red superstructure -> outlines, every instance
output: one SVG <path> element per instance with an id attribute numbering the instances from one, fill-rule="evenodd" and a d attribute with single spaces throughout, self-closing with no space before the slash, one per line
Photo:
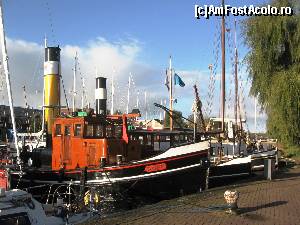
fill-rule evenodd
<path id="1" fill-rule="evenodd" d="M 113 164 L 117 161 L 116 156 L 121 155 L 127 160 L 131 160 L 138 156 L 134 153 L 139 149 L 138 141 L 130 141 L 129 144 L 127 129 L 127 118 L 140 116 L 137 114 L 131 114 L 127 115 L 114 115 L 105 117 L 94 116 L 67 118 L 55 118 L 52 129 L 52 170 L 58 170 L 63 168 L 69 170 L 88 167 L 89 168 L 99 168 L 101 159 L 103 157 L 108 164 Z"/>

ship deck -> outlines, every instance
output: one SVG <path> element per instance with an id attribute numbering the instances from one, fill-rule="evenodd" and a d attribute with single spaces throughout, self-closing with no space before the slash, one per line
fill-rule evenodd
<path id="1" fill-rule="evenodd" d="M 300 205 L 300 200 L 298 196 L 300 181 L 300 169 L 299 165 L 295 165 L 288 168 L 281 169 L 277 172 L 274 180 L 270 181 L 264 180 L 262 173 L 256 173 L 256 175 L 250 178 L 228 186 L 210 189 L 201 193 L 182 197 L 176 199 L 163 201 L 156 204 L 150 205 L 137 209 L 112 215 L 97 221 L 91 220 L 83 225 L 130 224 L 151 224 L 155 225 L 162 224 L 247 224 L 300 224 L 300 218 L 298 212 Z M 236 190 L 240 193 L 240 197 L 238 201 L 238 214 L 235 215 L 227 214 L 223 208 L 225 203 L 223 195 L 227 189 Z"/>

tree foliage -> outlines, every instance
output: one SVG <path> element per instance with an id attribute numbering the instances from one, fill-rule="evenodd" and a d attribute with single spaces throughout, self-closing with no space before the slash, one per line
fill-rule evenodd
<path id="1" fill-rule="evenodd" d="M 267 124 L 268 133 L 287 144 L 299 144 L 300 130 L 300 17 L 298 9 L 300 5 L 298 0 L 273 0 L 270 4 L 279 8 L 289 6 L 293 8 L 294 16 L 273 16 L 251 17 L 244 22 L 243 27 L 245 42 L 248 46 L 250 50 L 246 57 L 249 75 L 252 79 L 251 94 L 256 96 L 268 115 Z"/>
<path id="2" fill-rule="evenodd" d="M 181 126 L 182 128 L 186 128 L 187 126 L 187 125 L 184 120 L 181 116 L 182 116 L 182 112 L 180 111 L 173 110 L 173 127 L 175 128 L 179 128 Z M 167 113 L 166 116 L 164 123 L 166 128 L 167 127 L 170 127 L 170 117 Z"/>

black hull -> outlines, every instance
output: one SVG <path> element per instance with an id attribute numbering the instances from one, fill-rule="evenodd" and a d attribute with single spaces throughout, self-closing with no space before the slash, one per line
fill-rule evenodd
<path id="1" fill-rule="evenodd" d="M 75 189 L 79 191 L 83 184 L 87 188 L 93 188 L 100 193 L 116 196 L 132 196 L 149 197 L 155 200 L 168 199 L 179 195 L 193 193 L 205 189 L 208 164 L 207 161 L 207 151 L 200 151 L 189 154 L 163 159 L 144 161 L 123 165 L 98 169 L 63 171 L 56 171 L 36 169 L 30 169 L 24 170 L 25 174 L 20 178 L 17 172 L 11 174 L 11 188 L 17 188 L 26 189 L 42 201 L 46 201 L 50 193 L 57 189 L 57 187 L 66 185 L 71 182 Z"/>
<path id="2" fill-rule="evenodd" d="M 209 170 L 209 182 L 208 187 L 210 188 L 218 186 L 221 186 L 225 184 L 229 184 L 235 182 L 240 179 L 242 178 L 249 177 L 250 174 L 251 176 L 251 163 L 240 163 L 238 164 L 227 165 L 221 166 L 211 166 Z"/>

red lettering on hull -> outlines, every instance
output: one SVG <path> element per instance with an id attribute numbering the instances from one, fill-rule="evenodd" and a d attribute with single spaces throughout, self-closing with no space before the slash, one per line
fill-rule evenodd
<path id="1" fill-rule="evenodd" d="M 162 171 L 167 169 L 167 167 L 166 163 L 161 163 L 159 164 L 149 165 L 145 167 L 144 171 L 150 173 L 148 172 L 153 172 Z"/>

